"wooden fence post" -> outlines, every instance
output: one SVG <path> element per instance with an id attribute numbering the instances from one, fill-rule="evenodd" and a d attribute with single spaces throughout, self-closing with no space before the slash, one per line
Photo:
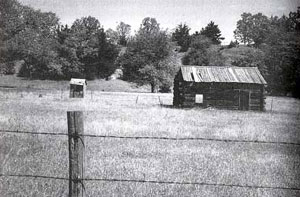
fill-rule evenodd
<path id="1" fill-rule="evenodd" d="M 162 106 L 162 104 L 160 96 L 158 96 L 158 98 L 160 106 Z"/>
<path id="2" fill-rule="evenodd" d="M 83 179 L 83 160 L 84 142 L 83 135 L 84 131 L 83 120 L 83 112 L 79 111 L 68 111 L 67 114 L 68 130 L 68 134 L 69 156 L 69 197 L 78 197 L 82 195 L 83 195 L 83 189 L 84 187 L 82 179 Z"/>
<path id="3" fill-rule="evenodd" d="M 271 113 L 273 110 L 273 98 L 272 96 L 271 105 Z"/>

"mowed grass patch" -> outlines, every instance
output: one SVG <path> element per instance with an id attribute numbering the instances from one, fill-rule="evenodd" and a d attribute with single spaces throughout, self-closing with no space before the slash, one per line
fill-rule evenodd
<path id="1" fill-rule="evenodd" d="M 137 94 L 112 94 L 106 93 L 92 99 L 59 99 L 48 97 L 39 98 L 34 96 L 25 98 L 11 99 L 2 99 L 0 107 L 0 129 L 45 132 L 52 132 L 67 133 L 67 123 L 66 116 L 68 110 L 80 110 L 84 111 L 85 134 L 128 136 L 173 137 L 177 138 L 188 137 L 216 139 L 247 140 L 300 143 L 299 130 L 300 123 L 299 110 L 300 104 L 299 100 L 289 98 L 271 97 L 267 99 L 267 112 L 249 112 L 208 109 L 181 109 L 171 108 L 172 95 L 141 95 L 136 103 Z M 152 180 L 156 181 L 199 182 L 222 184 L 233 184 L 281 187 L 300 187 L 300 168 L 299 147 L 295 146 L 251 143 L 238 143 L 205 141 L 169 141 L 165 140 L 90 138 L 85 136 L 85 176 L 91 178 Z M 0 162 L 1 168 L 1 173 L 33 174 L 64 177 L 68 177 L 68 168 L 67 137 L 49 136 L 29 136 L 22 134 L 1 134 Z M 91 196 L 295 196 L 300 195 L 298 191 L 265 189 L 235 188 L 216 186 L 186 185 L 167 184 L 90 181 L 86 182 L 87 194 Z M 29 179 L 2 177 L 0 183 L 0 189 L 4 192 L 4 196 L 29 194 L 51 196 L 67 196 L 67 181 L 58 180 Z M 160 96 L 164 105 L 159 105 L 158 96 Z M 269 110 L 273 99 L 272 112 Z"/>

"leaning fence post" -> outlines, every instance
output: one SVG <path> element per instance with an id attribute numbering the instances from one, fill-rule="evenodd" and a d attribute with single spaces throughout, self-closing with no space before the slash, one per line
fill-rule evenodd
<path id="1" fill-rule="evenodd" d="M 83 120 L 83 112 L 79 111 L 68 111 L 67 113 L 68 131 L 68 136 L 69 158 L 69 197 L 78 197 L 82 195 L 83 195 L 83 191 L 84 187 L 83 182 L 83 175 L 84 173 L 83 168 L 83 164 L 84 140 L 83 135 L 84 131 Z"/>

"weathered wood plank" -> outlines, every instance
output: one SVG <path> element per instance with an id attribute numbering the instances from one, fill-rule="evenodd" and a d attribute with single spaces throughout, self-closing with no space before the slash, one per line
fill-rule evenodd
<path id="1" fill-rule="evenodd" d="M 77 197 L 82 195 L 83 193 L 83 188 L 81 183 L 83 176 L 83 151 L 84 147 L 83 142 L 84 140 L 82 135 L 84 134 L 83 117 L 83 112 L 79 111 L 70 111 L 72 112 L 67 112 L 68 132 L 69 157 L 69 196 L 72 197 Z"/>

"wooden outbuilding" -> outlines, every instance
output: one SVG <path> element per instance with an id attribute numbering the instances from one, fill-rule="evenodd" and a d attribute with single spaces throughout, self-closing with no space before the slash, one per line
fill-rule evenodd
<path id="1" fill-rule="evenodd" d="M 182 66 L 174 79 L 174 90 L 173 105 L 179 107 L 192 107 L 196 106 L 209 107 L 213 107 L 225 109 L 240 110 L 252 110 L 265 111 L 265 87 L 267 84 L 257 67 L 241 67 L 197 66 Z"/>
<path id="2" fill-rule="evenodd" d="M 83 79 L 71 78 L 70 83 L 70 98 L 84 98 L 84 96 L 86 92 L 87 83 L 85 79 Z"/>

